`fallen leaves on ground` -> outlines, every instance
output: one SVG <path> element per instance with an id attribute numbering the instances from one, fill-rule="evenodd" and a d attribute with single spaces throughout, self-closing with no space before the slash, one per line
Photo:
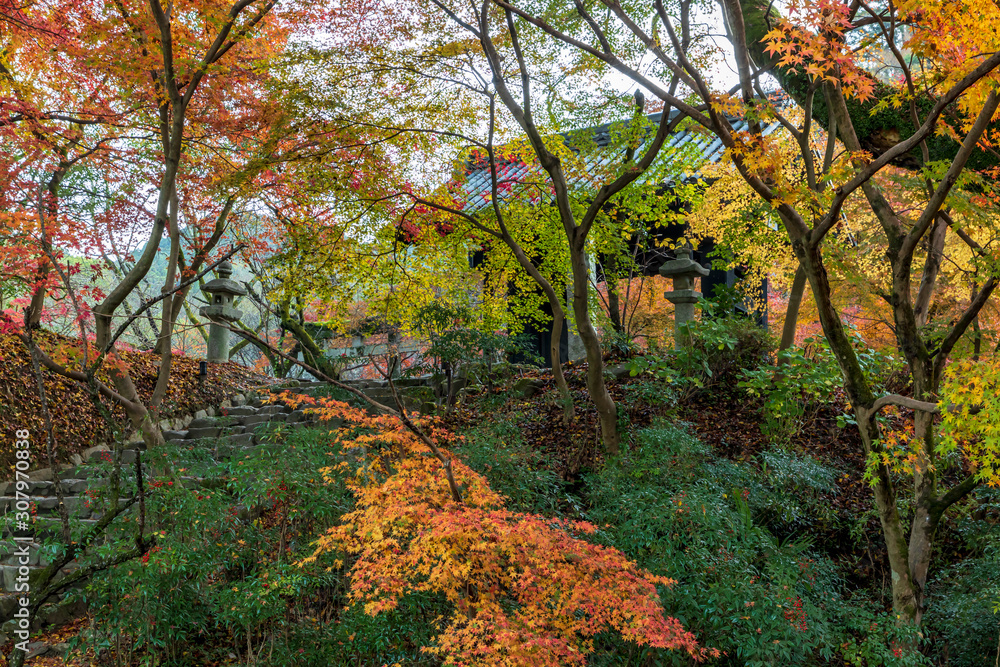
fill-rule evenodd
<path id="1" fill-rule="evenodd" d="M 45 424 L 36 381 L 27 351 L 19 340 L 11 335 L 0 335 L 0 465 L 9 467 L 12 463 L 16 430 L 30 430 L 35 469 L 48 466 L 43 458 L 45 451 Z M 160 419 L 179 417 L 210 406 L 216 406 L 225 398 L 243 390 L 274 381 L 235 363 L 211 363 L 205 381 L 198 380 L 199 360 L 176 354 L 173 358 L 169 386 L 160 411 Z M 111 431 L 85 386 L 43 370 L 47 400 L 52 417 L 57 461 L 66 462 L 72 454 L 110 440 Z M 148 401 L 155 387 L 160 357 L 150 352 L 121 351 L 118 355 L 128 368 L 140 397 Z M 74 340 L 41 332 L 36 335 L 39 345 L 48 352 L 58 351 L 67 357 L 80 347 Z M 115 426 L 127 437 L 132 431 L 122 408 L 104 399 Z M 101 380 L 110 383 L 106 373 L 97 375 Z"/>

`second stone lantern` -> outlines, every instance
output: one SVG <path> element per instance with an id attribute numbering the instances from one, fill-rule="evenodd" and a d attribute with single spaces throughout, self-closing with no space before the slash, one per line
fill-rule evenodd
<path id="1" fill-rule="evenodd" d="M 233 323 L 241 318 L 242 312 L 233 306 L 235 296 L 247 295 L 247 291 L 237 282 L 229 278 L 233 271 L 230 261 L 222 261 L 216 269 L 217 278 L 204 285 L 201 290 L 207 295 L 209 305 L 200 308 L 199 313 L 210 320 L 207 361 L 212 362 L 228 362 L 230 330 L 219 322 Z"/>
<path id="2" fill-rule="evenodd" d="M 680 349 L 691 344 L 687 324 L 694 320 L 694 305 L 702 295 L 700 291 L 694 290 L 694 278 L 709 275 L 709 270 L 691 259 L 692 249 L 689 245 L 684 245 L 675 251 L 676 259 L 667 261 L 661 267 L 659 272 L 663 277 L 673 278 L 673 290 L 665 293 L 665 298 L 675 305 L 674 328 L 675 349 Z"/>

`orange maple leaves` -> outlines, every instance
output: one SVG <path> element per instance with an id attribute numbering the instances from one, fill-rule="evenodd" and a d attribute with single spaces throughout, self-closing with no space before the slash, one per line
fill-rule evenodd
<path id="1" fill-rule="evenodd" d="M 696 639 L 675 619 L 664 616 L 655 585 L 673 585 L 675 581 L 643 571 L 616 549 L 589 543 L 578 536 L 597 532 L 592 524 L 514 512 L 504 509 L 505 498 L 491 490 L 486 479 L 452 457 L 454 474 L 462 489 L 463 503 L 454 503 L 439 462 L 423 444 L 393 417 L 373 417 L 338 401 L 283 395 L 292 404 L 309 403 L 322 420 L 342 419 L 362 428 L 350 432 L 341 429 L 336 437 L 349 460 L 324 470 L 324 475 L 356 469 L 349 485 L 357 499 L 356 510 L 344 515 L 340 524 L 318 539 L 310 563 L 323 553 L 342 553 L 352 560 L 350 597 L 372 615 L 395 608 L 404 595 L 422 591 L 442 594 L 453 607 L 450 616 L 440 619 L 436 645 L 422 650 L 440 656 L 449 665 L 583 665 L 597 633 L 613 630 L 635 643 L 669 649 L 682 649 L 696 659 L 718 652 L 697 647 Z M 454 441 L 456 437 L 423 419 L 438 443 Z"/>
<path id="2" fill-rule="evenodd" d="M 874 79 L 855 64 L 855 56 L 844 40 L 844 34 L 851 26 L 848 16 L 848 6 L 836 0 L 792 0 L 787 7 L 790 18 L 781 18 L 765 36 L 767 54 L 779 56 L 778 65 L 793 70 L 801 68 L 814 80 L 820 79 L 841 84 L 846 96 L 865 100 L 871 97 L 874 89 Z"/>

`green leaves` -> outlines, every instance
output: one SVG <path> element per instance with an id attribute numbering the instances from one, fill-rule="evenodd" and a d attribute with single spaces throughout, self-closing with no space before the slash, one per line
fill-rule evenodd
<path id="1" fill-rule="evenodd" d="M 1000 486 L 1000 361 L 994 355 L 980 361 L 964 360 L 951 364 L 945 374 L 941 390 L 942 427 L 936 450 L 942 456 L 948 456 L 959 451 L 975 472 L 977 479 L 992 486 Z"/>

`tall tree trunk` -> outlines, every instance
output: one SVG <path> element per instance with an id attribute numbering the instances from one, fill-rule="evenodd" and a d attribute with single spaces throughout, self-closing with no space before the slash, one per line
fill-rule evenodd
<path id="1" fill-rule="evenodd" d="M 46 285 L 50 271 L 51 244 L 49 243 L 45 234 L 43 225 L 42 248 L 44 254 L 35 273 L 34 281 L 31 298 L 28 309 L 27 325 L 32 328 L 39 326 L 47 293 Z"/>
<path id="2" fill-rule="evenodd" d="M 979 361 L 982 350 L 983 337 L 978 313 L 972 321 L 973 337 L 973 361 Z M 975 300 L 978 294 L 978 286 L 976 282 L 973 282 L 971 292 L 970 302 Z"/>
<path id="3" fill-rule="evenodd" d="M 577 329 L 586 351 L 586 357 L 588 362 L 587 381 L 588 391 L 598 413 L 604 450 L 610 455 L 620 454 L 620 439 L 617 422 L 617 407 L 607 390 L 603 375 L 604 367 L 600 339 L 591 321 L 589 313 L 589 273 L 583 243 L 574 238 L 570 245 L 571 261 L 573 280 L 573 306 Z"/>
<path id="4" fill-rule="evenodd" d="M 176 284 L 178 269 L 178 260 L 180 249 L 179 214 L 178 207 L 179 199 L 175 188 L 171 197 L 168 217 L 170 246 L 167 269 L 161 293 L 169 295 L 161 303 L 161 315 L 160 330 L 157 345 L 161 349 L 159 370 L 155 387 L 148 405 L 154 420 L 159 421 L 159 407 L 168 389 L 172 362 L 172 339 L 173 329 L 176 318 L 174 305 L 176 300 L 184 297 L 176 293 L 170 294 Z"/>
<path id="5" fill-rule="evenodd" d="M 876 453 L 876 443 L 879 438 L 877 423 L 871 409 L 876 400 L 831 297 L 832 291 L 819 248 L 800 239 L 795 239 L 793 246 L 809 281 L 825 336 L 842 372 L 848 399 L 854 408 L 866 458 Z M 873 493 L 887 549 L 892 576 L 893 605 L 895 613 L 906 623 L 919 622 L 919 597 L 918 588 L 911 573 L 909 544 L 899 509 L 896 491 L 887 467 L 880 462 L 876 466 Z"/>
<path id="6" fill-rule="evenodd" d="M 43 257 L 36 272 L 32 295 L 28 308 L 27 325 L 32 328 L 39 326 L 47 293 L 46 283 L 50 274 L 52 261 L 54 261 L 52 245 L 47 231 L 49 221 L 55 222 L 58 215 L 58 194 L 61 183 L 68 172 L 71 164 L 66 158 L 69 148 L 80 142 L 78 138 L 61 151 L 59 164 L 54 170 L 44 190 L 40 187 L 37 213 L 39 220 L 40 245 Z"/>
<path id="7" fill-rule="evenodd" d="M 917 455 L 914 478 L 914 519 L 908 531 L 900 513 L 897 493 L 888 468 L 880 461 L 875 465 L 873 494 L 886 545 L 892 580 L 893 609 L 902 624 L 919 625 L 922 619 L 925 590 L 935 532 L 942 513 L 949 503 L 937 499 L 933 455 L 933 415 L 918 411 L 914 419 Z M 866 458 L 881 454 L 878 427 L 873 409 L 875 398 L 831 298 L 830 284 L 818 249 L 800 241 L 793 243 L 808 277 L 825 335 L 843 373 L 848 398 L 854 409 Z M 928 366 L 929 360 L 907 354 L 914 383 L 914 398 L 927 402 L 933 373 Z M 900 341 L 916 334 L 915 318 L 900 316 L 909 304 L 893 303 Z M 908 271 L 896 266 L 893 276 L 901 283 L 908 281 Z M 898 293 L 901 285 L 894 285 L 894 293 Z"/>
<path id="8" fill-rule="evenodd" d="M 608 313 L 611 324 L 615 332 L 620 335 L 625 331 L 622 320 L 620 295 L 619 291 L 617 270 L 618 266 L 617 257 L 611 254 L 606 261 L 605 281 L 608 297 Z"/>
<path id="9" fill-rule="evenodd" d="M 547 280 L 530 260 L 522 248 L 512 237 L 504 224 L 500 221 L 501 238 L 513 253 L 518 262 L 541 289 L 545 295 L 552 311 L 552 334 L 550 338 L 551 369 L 560 397 L 563 408 L 563 421 L 566 426 L 572 423 L 575 413 L 575 408 L 562 367 L 560 348 L 561 333 L 565 322 L 565 312 L 563 304 L 551 283 Z"/>
<path id="10" fill-rule="evenodd" d="M 916 323 L 918 327 L 923 327 L 927 322 L 937 277 L 940 269 L 948 227 L 944 216 L 938 216 L 932 228 L 928 241 L 928 250 L 917 296 L 914 307 Z"/>

